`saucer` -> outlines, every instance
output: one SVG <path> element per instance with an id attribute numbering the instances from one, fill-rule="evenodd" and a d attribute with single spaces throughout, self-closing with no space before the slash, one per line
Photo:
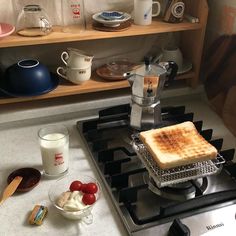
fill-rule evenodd
<path id="1" fill-rule="evenodd" d="M 0 38 L 5 37 L 13 33 L 15 29 L 16 28 L 12 25 L 5 23 L 0 23 L 1 27 L 1 29 Z"/>
<path id="2" fill-rule="evenodd" d="M 18 187 L 16 191 L 21 192 L 25 192 L 29 191 L 38 185 L 39 182 L 41 178 L 41 172 L 34 168 L 22 168 L 14 171 L 8 176 L 7 180 L 8 184 L 17 176 L 19 176 L 23 177 L 23 179 Z"/>
<path id="3" fill-rule="evenodd" d="M 183 74 L 191 70 L 193 65 L 192 64 L 191 62 L 185 59 L 183 59 L 183 61 L 182 68 L 179 68 L 177 73 L 178 75 Z"/>
<path id="4" fill-rule="evenodd" d="M 92 16 L 93 20 L 95 20 L 97 22 L 101 23 L 105 26 L 110 27 L 118 27 L 121 23 L 125 22 L 131 18 L 131 15 L 127 13 L 122 13 L 123 15 L 123 17 L 118 19 L 105 19 L 100 15 L 104 12 L 99 12 L 97 13 Z"/>
<path id="5" fill-rule="evenodd" d="M 57 75 L 53 73 L 51 73 L 52 81 L 52 83 L 50 87 L 43 91 L 36 93 L 26 93 L 28 94 L 21 93 L 17 93 L 11 90 L 6 81 L 6 79 L 0 80 L 0 91 L 7 95 L 8 95 L 12 97 L 29 97 L 41 95 L 49 92 L 53 90 L 57 87 L 59 83 L 59 79 Z"/>
<path id="6" fill-rule="evenodd" d="M 130 28 L 132 24 L 130 20 L 126 21 L 122 23 L 120 23 L 120 25 L 116 27 L 112 27 L 108 26 L 108 27 L 101 23 L 95 21 L 94 20 L 92 25 L 93 29 L 101 31 L 110 32 L 117 32 L 124 31 Z"/>

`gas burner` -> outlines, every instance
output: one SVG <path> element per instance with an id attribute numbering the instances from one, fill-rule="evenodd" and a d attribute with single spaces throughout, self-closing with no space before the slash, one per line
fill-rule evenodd
<path id="1" fill-rule="evenodd" d="M 152 177 L 149 176 L 147 172 L 143 174 L 144 183 L 148 184 L 148 188 L 154 193 L 164 198 L 165 198 L 178 201 L 184 201 L 189 199 L 194 198 L 199 195 L 203 195 L 203 194 L 207 188 L 208 184 L 207 177 L 196 179 L 197 180 L 187 181 L 182 183 L 174 184 L 170 186 L 161 188 L 158 187 Z"/>
<path id="2" fill-rule="evenodd" d="M 204 232 L 206 226 L 211 225 L 213 217 L 217 218 L 216 224 L 218 224 L 218 216 L 224 218 L 224 215 L 230 215 L 227 210 L 229 206 L 234 216 L 236 207 L 236 195 L 235 170 L 236 166 L 232 162 L 235 151 L 234 149 L 222 150 L 223 139 L 212 139 L 213 129 L 202 129 L 203 125 L 203 121 L 194 121 L 194 114 L 185 112 L 185 106 L 171 107 L 166 107 L 161 109 L 163 125 L 169 125 L 172 123 L 180 123 L 186 121 L 193 121 L 200 134 L 208 141 L 218 149 L 219 153 L 219 157 L 222 156 L 226 163 L 221 165 L 221 158 L 215 163 L 213 167 L 223 167 L 217 174 L 207 175 L 201 173 L 193 178 L 182 178 L 181 181 L 175 182 L 167 180 L 159 185 L 157 180 L 151 176 L 145 165 L 134 150 L 130 142 L 134 140 L 129 138 L 138 131 L 130 127 L 130 104 L 125 104 L 120 106 L 112 107 L 99 112 L 99 118 L 91 120 L 78 122 L 77 127 L 89 151 L 91 159 L 100 176 L 105 188 L 130 235 L 157 235 L 166 235 L 170 226 L 170 222 L 177 218 L 181 217 L 182 221 L 193 230 L 193 235 L 199 235 L 194 233 L 197 227 L 198 233 L 201 227 Z M 169 172 L 164 176 L 167 178 L 175 176 L 178 172 Z M 225 212 L 215 217 L 215 211 L 222 210 Z M 189 172 L 200 172 L 191 168 L 187 174 L 192 174 Z M 177 227 L 182 226 L 178 220 Z M 196 222 L 200 222 L 205 224 L 196 224 Z"/>

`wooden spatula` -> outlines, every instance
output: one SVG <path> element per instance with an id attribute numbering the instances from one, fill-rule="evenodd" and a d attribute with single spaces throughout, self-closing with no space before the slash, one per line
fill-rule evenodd
<path id="1" fill-rule="evenodd" d="M 2 198 L 0 201 L 0 205 L 9 197 L 12 195 L 13 195 L 13 194 L 16 190 L 23 178 L 24 177 L 18 176 L 16 176 L 5 189 L 3 193 Z"/>

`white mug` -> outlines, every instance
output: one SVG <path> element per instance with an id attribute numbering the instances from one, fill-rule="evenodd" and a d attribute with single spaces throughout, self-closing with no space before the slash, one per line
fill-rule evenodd
<path id="1" fill-rule="evenodd" d="M 91 75 L 91 66 L 89 66 L 89 67 L 81 69 L 76 68 L 60 67 L 57 68 L 57 74 L 63 78 L 70 81 L 71 82 L 75 84 L 80 84 L 90 79 Z"/>
<path id="2" fill-rule="evenodd" d="M 157 16 L 160 14 L 161 10 L 161 6 L 159 2 L 158 1 L 146 0 L 134 0 L 134 23 L 138 25 L 150 25 L 152 21 L 152 17 Z M 153 9 L 153 5 L 156 5 L 156 11 L 154 14 Z"/>
<path id="3" fill-rule="evenodd" d="M 62 60 L 66 66 L 73 68 L 86 68 L 90 66 L 91 66 L 92 60 L 94 56 L 92 55 L 90 55 L 83 51 L 73 48 L 68 48 L 67 51 L 62 52 L 61 57 Z"/>

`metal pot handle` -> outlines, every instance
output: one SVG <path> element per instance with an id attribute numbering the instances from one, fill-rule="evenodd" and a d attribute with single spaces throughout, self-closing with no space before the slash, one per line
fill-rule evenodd
<path id="1" fill-rule="evenodd" d="M 159 63 L 161 64 L 166 68 L 167 72 L 167 80 L 165 82 L 164 86 L 166 87 L 170 86 L 168 85 L 171 84 L 176 76 L 178 71 L 178 65 L 173 61 L 167 61 L 169 62 Z"/>

